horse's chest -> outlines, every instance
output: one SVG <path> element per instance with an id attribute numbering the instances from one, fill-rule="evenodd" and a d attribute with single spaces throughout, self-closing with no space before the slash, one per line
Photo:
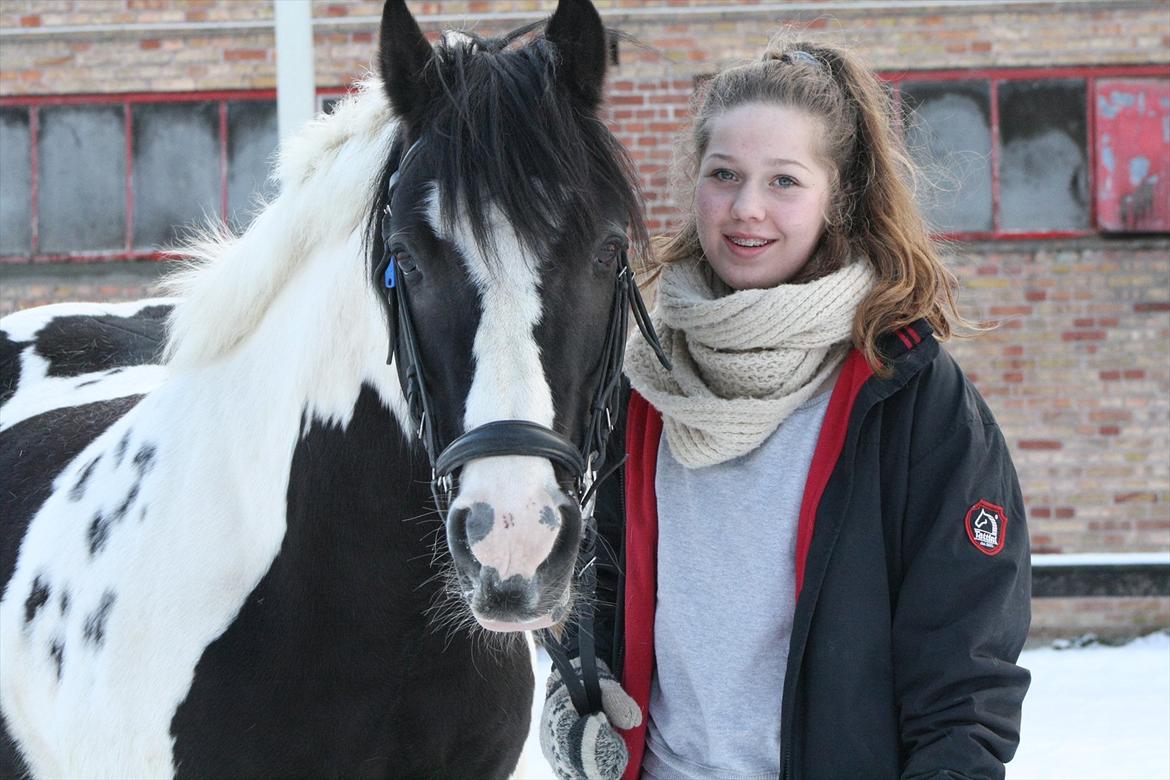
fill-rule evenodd
<path id="1" fill-rule="evenodd" d="M 505 777 L 514 767 L 527 731 L 533 684 L 527 646 L 513 637 L 505 650 L 490 650 L 461 632 L 450 637 L 421 619 L 384 625 L 381 630 L 347 625 L 344 616 L 323 622 L 319 631 L 306 633 L 287 625 L 286 639 L 248 630 L 248 623 L 263 623 L 264 606 L 253 599 L 233 628 L 209 648 L 197 668 L 192 690 L 171 724 L 178 777 L 241 776 L 384 777 L 418 776 Z"/>
<path id="2" fill-rule="evenodd" d="M 474 638 L 442 621 L 443 610 L 451 608 L 433 554 L 435 526 L 418 520 L 429 498 L 422 464 L 401 463 L 402 449 L 390 420 L 369 393 L 364 393 L 347 431 L 313 424 L 294 451 L 288 491 L 288 525 L 280 552 L 231 625 L 200 657 L 189 693 L 172 720 L 175 762 L 179 776 L 206 777 L 271 776 L 356 777 L 401 776 L 505 777 L 514 767 L 527 731 L 533 684 L 528 648 L 521 636 Z M 402 489 L 391 497 L 384 493 L 388 473 Z"/>

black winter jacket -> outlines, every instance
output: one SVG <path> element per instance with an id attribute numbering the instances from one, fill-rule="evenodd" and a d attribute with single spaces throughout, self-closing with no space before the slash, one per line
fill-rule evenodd
<path id="1" fill-rule="evenodd" d="M 850 353 L 831 397 L 806 486 L 798 533 L 797 600 L 782 707 L 782 779 L 795 780 L 862 778 L 1000 778 L 1018 743 L 1022 701 L 1031 675 L 1016 663 L 1031 621 L 1029 545 L 1021 493 L 1005 441 L 988 407 L 951 357 L 942 351 L 923 322 L 891 335 L 884 349 L 893 371 L 886 379 L 875 376 L 857 351 Z M 634 392 L 615 434 L 630 458 L 619 475 L 600 486 L 595 514 L 602 542 L 598 546 L 597 651 L 643 708 L 643 726 L 624 733 L 632 758 L 626 778 L 637 778 L 644 748 L 653 654 L 657 520 L 654 478 L 661 423 L 659 414 Z"/>

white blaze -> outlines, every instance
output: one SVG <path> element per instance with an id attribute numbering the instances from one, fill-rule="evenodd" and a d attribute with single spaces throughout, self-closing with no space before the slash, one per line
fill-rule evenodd
<path id="1" fill-rule="evenodd" d="M 466 221 L 455 221 L 453 234 L 446 237 L 461 251 L 471 277 L 480 294 L 481 316 L 473 347 L 475 367 L 464 415 L 465 431 L 496 420 L 526 420 L 551 428 L 554 418 L 552 394 L 545 375 L 534 331 L 543 310 L 538 291 L 538 259 L 526 253 L 510 224 L 493 207 L 491 232 L 495 240 L 496 256 L 489 261 L 480 250 Z M 553 547 L 560 526 L 541 522 L 541 512 L 550 506 L 554 511 L 564 501 L 548 459 L 523 456 L 483 458 L 466 464 L 461 473 L 459 495 L 452 508 L 466 508 L 477 502 L 491 505 L 496 519 L 491 531 L 471 549 L 482 565 L 496 567 L 502 580 L 516 574 L 531 578 Z M 427 216 L 437 235 L 444 235 L 437 191 L 432 191 Z"/>

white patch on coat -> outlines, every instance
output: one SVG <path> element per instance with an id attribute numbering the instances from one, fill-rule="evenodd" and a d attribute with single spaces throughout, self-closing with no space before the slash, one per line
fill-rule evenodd
<path id="1" fill-rule="evenodd" d="M 107 371 L 96 372 L 67 377 L 52 377 L 47 375 L 49 362 L 37 354 L 30 346 L 22 351 L 20 381 L 16 391 L 0 410 L 0 432 L 5 430 L 27 419 L 52 410 L 150 392 L 163 382 L 166 375 L 165 367 L 158 365 L 129 366 L 115 372 Z"/>
<path id="2" fill-rule="evenodd" d="M 465 407 L 464 430 L 499 420 L 527 420 L 551 428 L 554 420 L 552 393 L 545 374 L 534 330 L 541 317 L 542 305 L 539 293 L 539 259 L 526 252 L 509 223 L 494 209 L 490 231 L 495 239 L 496 257 L 485 259 L 464 219 L 453 220 L 453 233 L 446 238 L 458 247 L 480 296 L 481 316 L 473 344 L 474 374 Z M 466 508 L 478 502 L 491 505 L 496 519 L 490 532 L 470 550 L 483 565 L 496 567 L 502 580 L 516 574 L 531 578 L 553 548 L 559 527 L 540 521 L 545 508 L 555 509 L 565 502 L 548 459 L 525 456 L 506 456 L 479 459 L 468 463 L 461 472 L 459 494 L 452 509 Z M 435 233 L 443 236 L 444 221 L 437 192 L 432 192 L 426 215 Z"/>
<path id="3" fill-rule="evenodd" d="M 204 265 L 175 285 L 185 294 L 172 319 L 172 359 L 165 381 L 88 447 L 55 479 L 53 493 L 33 518 L 0 608 L 0 709 L 36 777 L 166 778 L 174 775 L 170 722 L 191 687 L 196 665 L 208 645 L 229 626 L 278 553 L 286 530 L 286 500 L 291 458 L 302 433 L 302 415 L 346 426 L 365 382 L 402 421 L 407 414 L 393 367 L 385 365 L 387 330 L 367 273 L 361 237 L 362 216 L 394 131 L 380 85 L 373 82 L 336 115 L 311 127 L 283 157 L 286 190 L 241 238 L 207 249 Z M 95 514 L 122 505 L 139 475 L 134 457 L 146 444 L 154 448 L 153 469 L 140 481 L 134 505 L 110 530 L 102 550 L 91 556 L 87 531 Z M 101 648 L 85 639 L 85 625 L 106 592 L 114 594 Z M 37 576 L 52 588 L 52 597 L 26 629 L 25 602 Z M 63 675 L 59 682 L 48 644 L 57 636 L 65 639 Z M 64 616 L 55 605 L 64 585 L 73 596 Z M 84 469 L 100 455 L 83 491 L 74 491 Z M 117 451 L 129 431 L 129 444 L 119 465 Z M 321 158 L 302 152 L 313 141 Z"/>

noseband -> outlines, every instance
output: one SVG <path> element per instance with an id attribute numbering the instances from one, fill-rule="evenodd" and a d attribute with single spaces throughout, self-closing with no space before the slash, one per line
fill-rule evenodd
<path id="1" fill-rule="evenodd" d="M 553 429 L 528 420 L 502 420 L 489 422 L 468 430 L 440 450 L 430 397 L 422 374 L 419 344 L 408 304 L 409 294 L 403 275 L 398 273 L 389 204 L 381 220 L 383 254 L 376 276 L 384 285 L 390 336 L 388 363 L 397 360 L 412 422 L 427 454 L 432 468 L 431 487 L 438 509 L 453 499 L 455 474 L 471 460 L 497 456 L 530 456 L 549 460 L 562 466 L 573 478 L 573 493 L 583 511 L 597 482 L 597 470 L 604 461 L 620 384 L 629 312 L 632 308 L 638 327 L 666 368 L 671 365 L 661 346 L 628 263 L 627 249 L 621 249 L 615 281 L 615 291 L 601 357 L 601 376 L 593 394 L 585 437 L 580 447 Z M 388 184 L 388 203 L 392 202 L 397 183 L 422 146 L 421 138 L 406 150 Z"/>

